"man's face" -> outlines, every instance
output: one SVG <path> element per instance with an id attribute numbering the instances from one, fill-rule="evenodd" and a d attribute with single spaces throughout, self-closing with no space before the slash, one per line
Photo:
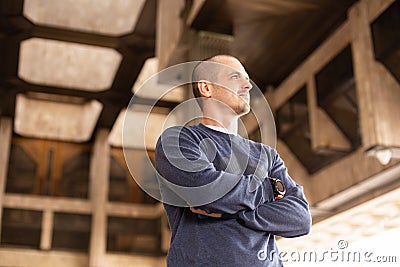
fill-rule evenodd
<path id="1" fill-rule="evenodd" d="M 241 63 L 237 59 L 228 57 L 230 58 L 224 58 L 218 62 L 221 64 L 218 68 L 218 73 L 216 82 L 213 86 L 213 93 L 212 98 L 220 101 L 232 109 L 240 116 L 246 114 L 250 111 L 250 94 L 249 92 L 252 86 L 249 80 L 249 77 Z"/>

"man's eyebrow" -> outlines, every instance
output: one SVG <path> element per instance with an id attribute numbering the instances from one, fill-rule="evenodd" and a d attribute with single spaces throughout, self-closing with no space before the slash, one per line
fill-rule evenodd
<path id="1" fill-rule="evenodd" d="M 249 79 L 249 77 L 247 73 L 245 72 L 237 71 L 233 71 L 228 74 L 230 75 L 237 74 L 242 76 L 246 78 L 247 79 Z"/>

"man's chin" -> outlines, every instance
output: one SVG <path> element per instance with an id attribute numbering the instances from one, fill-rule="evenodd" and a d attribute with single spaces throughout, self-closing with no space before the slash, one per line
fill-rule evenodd
<path id="1" fill-rule="evenodd" d="M 249 113 L 251 109 L 250 110 L 250 105 L 245 105 L 247 106 L 239 107 L 238 106 L 237 113 L 240 117 L 241 116 L 245 115 Z"/>

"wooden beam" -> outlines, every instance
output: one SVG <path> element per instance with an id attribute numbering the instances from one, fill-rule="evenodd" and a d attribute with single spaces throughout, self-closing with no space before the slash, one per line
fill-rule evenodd
<path id="1" fill-rule="evenodd" d="M 164 210 L 163 213 L 161 217 L 161 251 L 167 253 L 170 247 L 171 237 L 171 232 L 168 226 L 168 219 L 166 214 Z"/>
<path id="2" fill-rule="evenodd" d="M 29 266 L 52 267 L 56 266 L 59 267 L 87 267 L 88 258 L 87 254 L 83 253 L 62 251 L 43 251 L 27 249 L 11 248 L 0 248 L 0 266 L 14 266 L 18 267 Z M 134 267 L 138 266 L 143 267 L 159 267 L 166 266 L 166 258 L 162 256 L 158 257 L 135 255 L 125 255 L 118 253 L 107 253 L 104 257 L 103 267 L 108 267 L 120 266 L 129 267 Z"/>
<path id="3" fill-rule="evenodd" d="M 125 157 L 122 149 L 120 148 L 111 148 L 111 154 L 118 163 L 125 169 L 127 182 L 127 186 L 129 186 L 129 192 L 128 199 L 127 197 L 128 202 L 138 203 L 142 202 L 142 198 L 144 194 L 144 193 L 135 180 L 132 176 L 127 164 L 125 160 Z"/>
<path id="4" fill-rule="evenodd" d="M 318 72 L 341 51 L 350 43 L 350 32 L 349 23 L 345 22 L 322 44 L 293 72 L 278 86 L 274 95 L 273 96 L 273 110 L 277 109 L 290 99 L 294 94 L 306 84 L 308 80 Z"/>
<path id="5" fill-rule="evenodd" d="M 313 197 L 311 187 L 310 181 L 309 177 L 310 177 L 306 169 L 300 162 L 298 159 L 292 152 L 289 148 L 282 140 L 278 139 L 276 148 L 279 153 L 281 158 L 283 159 L 288 170 L 289 174 L 295 182 L 302 186 L 303 186 L 305 195 L 309 202 L 311 202 Z"/>
<path id="6" fill-rule="evenodd" d="M 351 186 L 328 198 L 317 203 L 316 207 L 321 211 L 335 212 L 338 211 L 345 210 L 356 205 L 358 205 L 373 198 L 383 195 L 395 189 L 399 190 L 400 186 L 400 164 L 396 164 L 386 169 L 363 180 L 355 185 Z"/>
<path id="7" fill-rule="evenodd" d="M 104 265 L 103 262 L 106 250 L 107 228 L 106 208 L 110 168 L 110 147 L 108 143 L 108 139 L 109 131 L 105 129 L 101 129 L 97 132 L 94 147 L 90 169 L 90 198 L 92 206 L 92 218 L 91 235 L 89 253 L 89 267 L 100 267 Z"/>
<path id="8" fill-rule="evenodd" d="M 373 21 L 387 9 L 390 5 L 396 1 L 397 0 L 372 0 L 374 1 L 368 0 L 361 0 L 365 6 L 367 7 L 368 17 L 368 21 L 371 22 Z"/>
<path id="9" fill-rule="evenodd" d="M 373 58 L 373 48 L 371 36 L 371 33 L 367 27 L 369 27 L 369 23 L 367 17 L 366 9 L 357 4 L 350 9 L 349 14 L 349 18 L 352 34 L 352 50 L 354 71 L 359 110 L 360 128 L 363 145 L 368 147 L 375 143 L 377 133 L 376 132 L 376 123 L 374 107 L 370 105 L 373 103 L 372 95 L 372 90 L 377 87 L 375 76 L 372 72 L 373 70 L 372 64 Z"/>
<path id="10" fill-rule="evenodd" d="M 306 2 L 307 1 L 297 0 L 282 0 L 276 1 L 278 0 L 257 0 L 253 2 L 259 2 L 265 5 L 268 5 L 275 6 L 283 10 L 282 12 L 285 13 L 285 11 L 292 10 L 298 11 L 299 10 L 315 10 L 320 9 L 320 7 L 318 3 Z"/>
<path id="11" fill-rule="evenodd" d="M 400 147 L 400 130 L 397 125 L 400 120 L 400 107 L 397 102 L 400 98 L 400 86 L 388 71 L 379 63 L 375 61 L 371 29 L 368 13 L 377 13 L 369 10 L 368 1 L 362 1 L 353 6 L 349 12 L 349 20 L 351 28 L 352 48 L 353 53 L 354 71 L 356 83 L 356 88 L 359 105 L 359 114 L 363 147 L 366 150 L 378 146 L 387 146 Z"/>
<path id="12" fill-rule="evenodd" d="M 8 166 L 10 154 L 11 139 L 12 133 L 12 122 L 11 118 L 0 117 L 0 239 L 1 237 L 1 232 L 2 212 L 2 208 L 4 201 L 4 194 L 6 183 L 8 170 Z"/>
<path id="13" fill-rule="evenodd" d="M 350 31 L 350 19 L 345 22 L 312 53 L 305 61 L 282 82 L 277 89 L 274 95 L 273 110 L 275 110 L 281 106 L 303 86 L 311 76 L 313 76 L 319 71 L 343 49 L 353 40 Z M 367 9 L 366 19 L 370 23 L 392 4 L 396 0 L 373 0 L 375 1 L 365 0 L 360 1 Z"/>
<path id="14" fill-rule="evenodd" d="M 159 68 L 160 70 L 168 67 L 171 56 L 177 48 L 180 40 L 183 33 L 183 29 L 184 23 L 181 17 L 181 12 L 185 4 L 185 0 L 158 0 L 157 14 L 156 31 L 156 56 L 159 60 Z"/>
<path id="15" fill-rule="evenodd" d="M 193 0 L 193 2 L 191 8 L 189 12 L 189 14 L 186 20 L 186 25 L 191 26 L 193 22 L 203 6 L 205 2 L 205 0 Z"/>
<path id="16" fill-rule="evenodd" d="M 316 10 L 320 8 L 319 4 L 313 3 L 307 3 L 303 1 L 287 0 L 282 0 L 278 1 L 274 0 L 255 0 L 251 1 L 231 0 L 233 6 L 241 8 L 245 7 L 247 9 L 257 12 L 261 12 L 266 13 L 270 15 L 288 15 L 288 14 L 302 11 L 307 10 Z"/>
<path id="17" fill-rule="evenodd" d="M 166 258 L 164 257 L 138 256 L 140 255 L 123 255 L 115 253 L 107 253 L 104 258 L 104 266 L 107 267 L 119 266 L 130 267 L 138 267 L 136 266 L 145 267 L 161 267 L 166 266 Z"/>
<path id="18" fill-rule="evenodd" d="M 317 97 L 316 86 L 314 76 L 308 80 L 307 87 L 307 100 L 309 116 L 311 137 L 311 143 L 312 149 L 316 152 L 322 153 L 326 152 L 328 153 L 333 150 L 336 151 L 350 151 L 352 147 L 350 142 L 334 122 L 330 118 L 323 109 L 318 106 L 317 101 Z"/>
<path id="19" fill-rule="evenodd" d="M 160 203 L 156 204 L 142 204 L 122 203 L 107 203 L 106 207 L 107 215 L 112 216 L 124 217 L 135 218 L 147 218 L 151 219 L 154 218 L 158 218 L 162 215 L 163 211 L 163 207 Z"/>
<path id="20" fill-rule="evenodd" d="M 400 97 L 400 89 L 399 85 L 383 66 L 374 60 L 373 48 L 371 36 L 370 23 L 380 15 L 394 0 L 379 0 L 375 1 L 361 0 L 354 5 L 349 11 L 349 19 L 345 22 L 293 72 L 283 81 L 273 94 L 273 111 L 287 102 L 304 84 L 308 84 L 308 98 L 311 103 L 310 112 L 313 135 L 317 136 L 321 134 L 320 120 L 324 117 L 316 104 L 314 76 L 330 61 L 350 43 L 352 47 L 353 62 L 358 99 L 363 147 L 310 176 L 309 187 L 308 191 L 312 193 L 311 204 L 327 199 L 336 194 L 381 172 L 399 162 L 393 160 L 389 165 L 383 166 L 374 158 L 366 157 L 365 149 L 373 145 L 400 146 L 400 130 L 397 126 L 400 119 L 400 108 L 398 104 Z M 291 166 L 290 160 L 286 160 L 289 171 L 297 170 Z M 346 142 L 342 142 L 344 147 L 348 146 Z"/>
<path id="21" fill-rule="evenodd" d="M 56 266 L 59 267 L 87 267 L 88 258 L 86 254 L 82 253 L 67 252 L 61 251 L 43 251 L 28 249 L 6 248 L 0 248 L 0 266 L 14 266 L 18 267 L 29 266 L 52 267 Z"/>
<path id="22" fill-rule="evenodd" d="M 52 210 L 49 209 L 45 209 L 43 213 L 42 222 L 40 248 L 43 250 L 50 250 L 51 248 L 52 243 L 53 223 L 54 214 Z"/>
<path id="23" fill-rule="evenodd" d="M 50 209 L 55 212 L 77 213 L 82 214 L 90 214 L 91 210 L 91 203 L 87 200 L 82 200 L 78 199 L 57 197 L 57 198 L 45 196 L 26 195 L 20 194 L 14 194 L 8 193 L 4 195 L 3 202 L 3 206 L 9 208 L 21 209 L 34 210 L 43 210 Z"/>
<path id="24" fill-rule="evenodd" d="M 353 185 L 361 182 L 372 176 L 377 174 L 395 165 L 399 161 L 383 166 L 374 158 L 365 156 L 364 149 L 360 148 L 348 156 L 343 158 L 338 161 L 319 171 L 311 176 L 311 191 L 313 195 L 312 204 L 313 204 L 326 199 L 352 186 Z"/>

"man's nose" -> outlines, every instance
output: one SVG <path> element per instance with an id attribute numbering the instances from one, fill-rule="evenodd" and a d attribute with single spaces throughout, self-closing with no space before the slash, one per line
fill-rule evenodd
<path id="1" fill-rule="evenodd" d="M 244 78 L 244 83 L 243 87 L 248 90 L 251 90 L 253 86 L 250 80 L 251 79 L 246 78 L 245 80 Z"/>

